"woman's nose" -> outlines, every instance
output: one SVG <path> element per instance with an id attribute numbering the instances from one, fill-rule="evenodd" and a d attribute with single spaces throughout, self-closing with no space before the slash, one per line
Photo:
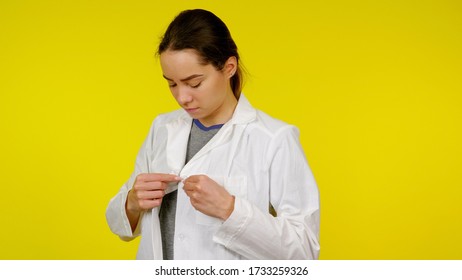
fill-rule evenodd
<path id="1" fill-rule="evenodd" d="M 177 95 L 177 99 L 176 97 L 178 103 L 182 105 L 184 105 L 190 103 L 192 100 L 192 95 L 190 94 L 188 89 L 184 87 L 178 89 Z"/>

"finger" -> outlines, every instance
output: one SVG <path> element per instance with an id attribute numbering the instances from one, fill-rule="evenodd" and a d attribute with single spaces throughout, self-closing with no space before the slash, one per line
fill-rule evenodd
<path id="1" fill-rule="evenodd" d="M 189 196 L 189 193 L 193 192 L 195 189 L 195 187 L 193 183 L 184 183 L 183 188 L 183 189 Z"/>
<path id="2" fill-rule="evenodd" d="M 198 194 L 199 195 L 197 192 L 193 191 L 185 191 L 186 195 L 191 199 L 189 200 L 195 200 L 195 202 L 198 198 Z"/>
<path id="3" fill-rule="evenodd" d="M 142 173 L 137 176 L 137 179 L 139 179 L 146 182 L 158 181 L 167 182 L 176 182 L 181 181 L 181 178 L 178 176 L 173 174 L 157 173 Z"/>
<path id="4" fill-rule="evenodd" d="M 158 199 L 152 200 L 143 200 L 139 202 L 140 209 L 141 208 L 145 210 L 148 210 L 153 208 L 158 207 L 160 206 L 162 202 L 162 198 Z"/>
<path id="5" fill-rule="evenodd" d="M 193 182 L 184 182 L 183 190 L 184 189 L 186 191 L 196 191 L 198 190 L 198 186 L 197 183 Z"/>
<path id="6" fill-rule="evenodd" d="M 142 191 L 159 190 L 165 190 L 168 186 L 168 184 L 164 182 L 158 181 L 152 181 L 148 182 L 140 182 L 135 184 L 134 188 L 138 191 Z"/>
<path id="7" fill-rule="evenodd" d="M 155 191 L 145 191 L 137 192 L 136 195 L 138 199 L 143 200 L 150 200 L 162 198 L 165 194 L 165 191 L 163 190 L 157 190 Z"/>
<path id="8" fill-rule="evenodd" d="M 201 176 L 204 176 L 202 175 L 194 175 L 187 177 L 184 181 L 185 185 L 187 183 L 196 183 L 200 181 Z"/>

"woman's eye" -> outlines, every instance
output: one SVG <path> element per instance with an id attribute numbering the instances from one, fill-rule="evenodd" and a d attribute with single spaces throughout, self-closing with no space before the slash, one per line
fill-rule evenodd
<path id="1" fill-rule="evenodd" d="M 176 84 L 168 84 L 169 87 L 172 88 L 176 86 Z"/>
<path id="2" fill-rule="evenodd" d="M 191 85 L 192 88 L 198 88 L 201 84 L 201 82 L 199 82 L 199 83 L 195 85 Z"/>

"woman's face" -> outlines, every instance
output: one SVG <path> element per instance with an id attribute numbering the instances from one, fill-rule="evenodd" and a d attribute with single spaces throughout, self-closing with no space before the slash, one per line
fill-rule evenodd
<path id="1" fill-rule="evenodd" d="M 222 70 L 218 70 L 211 64 L 204 65 L 200 63 L 200 58 L 194 50 L 188 49 L 177 51 L 167 50 L 160 55 L 160 62 L 164 77 L 168 82 L 171 91 L 178 104 L 187 111 L 192 118 L 197 119 L 207 126 L 224 123 L 230 119 L 237 103 L 237 101 L 233 94 L 230 84 L 230 79 L 237 69 L 237 63 L 234 57 L 229 58 Z"/>

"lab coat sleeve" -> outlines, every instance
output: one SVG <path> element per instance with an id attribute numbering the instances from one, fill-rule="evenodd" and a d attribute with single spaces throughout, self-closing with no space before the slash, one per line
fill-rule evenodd
<path id="1" fill-rule="evenodd" d="M 140 235 L 141 223 L 143 213 L 141 214 L 136 228 L 134 232 L 132 232 L 130 224 L 126 214 L 125 206 L 128 193 L 133 186 L 137 175 L 141 173 L 146 173 L 150 171 L 148 165 L 149 161 L 148 156 L 150 147 L 153 140 L 154 122 L 147 137 L 141 147 L 136 157 L 135 168 L 128 181 L 124 184 L 116 195 L 110 201 L 106 211 L 106 219 L 111 231 L 120 237 L 123 241 L 129 241 Z"/>
<path id="2" fill-rule="evenodd" d="M 277 217 L 273 217 L 267 211 L 263 211 L 245 199 L 236 197 L 234 210 L 230 217 L 221 225 L 214 237 L 214 241 L 232 250 L 249 259 L 317 259 L 319 255 L 319 196 L 317 186 L 298 139 L 298 131 L 295 127 L 291 126 L 279 132 L 269 149 L 268 156 L 268 169 L 270 188 L 270 201 L 277 213 Z"/>

